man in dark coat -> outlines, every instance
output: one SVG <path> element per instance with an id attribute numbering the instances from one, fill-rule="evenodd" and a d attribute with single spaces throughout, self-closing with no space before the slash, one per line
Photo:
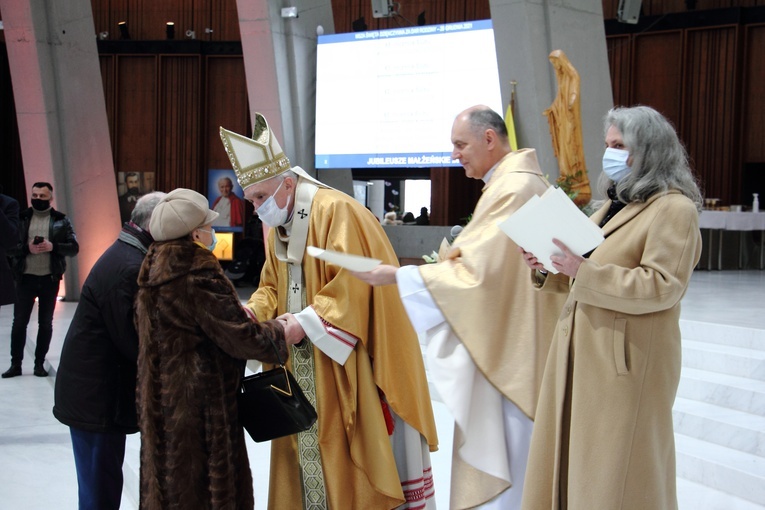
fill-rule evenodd
<path id="1" fill-rule="evenodd" d="M 127 435 L 138 431 L 135 402 L 136 370 L 138 339 L 133 320 L 138 274 L 145 255 L 153 240 L 148 230 L 152 211 L 165 194 L 156 192 L 144 196 L 135 203 L 130 222 L 124 224 L 118 238 L 96 262 L 83 285 L 81 297 L 64 341 L 55 386 L 54 416 L 70 429 L 78 480 L 79 510 L 117 510 L 120 505 L 123 481 L 122 471 Z"/>
<path id="2" fill-rule="evenodd" d="M 38 182 L 32 185 L 31 206 L 20 213 L 20 240 L 9 253 L 13 260 L 12 268 L 16 282 L 16 297 L 11 335 L 11 367 L 2 374 L 2 379 L 22 375 L 21 367 L 26 341 L 27 327 L 36 299 L 38 302 L 38 329 L 35 353 L 34 375 L 44 377 L 48 375 L 44 362 L 51 342 L 53 316 L 61 280 L 66 268 L 65 258 L 77 255 L 79 248 L 73 227 L 67 216 L 52 207 L 53 191 L 52 184 L 45 182 Z"/>
<path id="3" fill-rule="evenodd" d="M 11 270 L 7 259 L 6 252 L 16 246 L 18 242 L 19 230 L 19 205 L 16 200 L 3 194 L 0 186 L 0 306 L 4 305 L 13 304 L 15 300 L 15 288 Z"/>

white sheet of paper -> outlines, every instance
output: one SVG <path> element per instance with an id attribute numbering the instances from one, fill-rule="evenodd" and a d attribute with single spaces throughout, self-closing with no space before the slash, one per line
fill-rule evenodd
<path id="1" fill-rule="evenodd" d="M 581 256 L 598 246 L 604 239 L 601 229 L 586 216 L 560 188 L 551 187 L 541 196 L 534 196 L 509 217 L 498 225 L 517 245 L 534 254 L 548 272 L 557 273 L 552 264 L 550 256 L 561 253 L 559 248 L 553 244 L 552 238 L 560 239 L 573 253 Z"/>
<path id="2" fill-rule="evenodd" d="M 353 271 L 364 272 L 372 270 L 383 261 L 375 259 L 328 250 L 322 249 L 313 246 L 309 246 L 305 249 L 309 255 L 325 261 Z"/>

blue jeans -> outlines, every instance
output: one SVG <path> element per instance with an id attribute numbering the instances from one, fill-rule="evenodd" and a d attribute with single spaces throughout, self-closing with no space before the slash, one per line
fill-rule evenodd
<path id="1" fill-rule="evenodd" d="M 122 466 L 124 459 L 126 435 L 119 433 L 106 433 L 92 432 L 70 427 L 70 431 L 78 481 L 79 510 L 118 510 L 120 506 L 123 482 Z"/>
<path id="2" fill-rule="evenodd" d="M 61 280 L 50 276 L 40 276 L 24 274 L 15 289 L 17 294 L 14 309 L 14 316 L 11 334 L 11 360 L 13 365 L 21 365 L 24 355 L 27 327 L 37 297 L 38 300 L 38 330 L 35 354 L 35 363 L 43 364 L 52 339 L 52 321 Z"/>

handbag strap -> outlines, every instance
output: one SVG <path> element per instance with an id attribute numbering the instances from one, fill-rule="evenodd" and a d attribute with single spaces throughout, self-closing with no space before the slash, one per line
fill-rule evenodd
<path id="1" fill-rule="evenodd" d="M 275 385 L 271 385 L 272 389 L 279 392 L 288 397 L 292 397 L 293 394 L 287 368 L 282 361 L 273 339 L 269 335 L 269 340 L 276 354 L 277 359 L 279 363 L 279 366 L 283 371 L 287 389 L 285 390 Z"/>
<path id="2" fill-rule="evenodd" d="M 275 353 L 278 361 L 278 364 L 283 367 L 284 366 L 284 362 L 282 360 L 278 350 L 273 340 L 269 335 L 268 338 Z"/>

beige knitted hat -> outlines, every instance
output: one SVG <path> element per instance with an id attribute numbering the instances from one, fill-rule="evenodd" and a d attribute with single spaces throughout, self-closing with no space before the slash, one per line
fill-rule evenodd
<path id="1" fill-rule="evenodd" d="M 151 234 L 155 241 L 163 241 L 181 238 L 188 235 L 195 229 L 213 222 L 220 214 L 209 209 L 207 199 L 199 193 L 190 189 L 178 188 L 167 194 L 155 208 L 152 214 L 149 227 Z"/>

